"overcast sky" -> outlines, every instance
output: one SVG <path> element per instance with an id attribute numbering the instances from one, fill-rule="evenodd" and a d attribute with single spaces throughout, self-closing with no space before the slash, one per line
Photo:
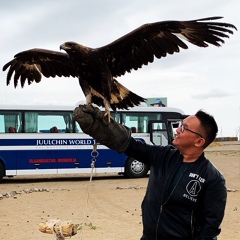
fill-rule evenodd
<path id="1" fill-rule="evenodd" d="M 123 0 L 119 1 L 113 0 L 58 0 L 54 1 L 46 0 L 37 1 L 21 0 L 1 1 L 0 15 L 1 31 L 0 45 L 1 51 L 0 66 L 11 60 L 16 53 L 33 48 L 44 48 L 58 51 L 61 44 L 67 41 L 75 41 L 89 47 L 100 47 L 113 41 L 145 23 L 169 20 L 191 20 L 204 17 L 219 16 L 225 17 L 221 21 L 233 24 L 239 29 L 220 47 L 211 46 L 207 48 L 199 48 L 187 43 L 189 49 L 162 59 L 155 59 L 154 63 L 145 66 L 141 69 L 126 74 L 118 79 L 121 83 L 137 94 L 146 98 L 167 97 L 168 101 L 168 106 L 181 108 L 187 114 L 195 114 L 197 110 L 202 109 L 212 114 L 216 119 L 219 126 L 219 137 L 224 136 L 234 137 L 239 136 L 240 118 L 240 28 L 240 0 L 204 0 L 200 1 L 184 0 L 171 0 L 167 1 L 159 0 Z M 0 104 L 70 104 L 74 105 L 77 101 L 85 99 L 77 79 L 69 78 L 43 78 L 41 83 L 14 89 L 13 83 L 6 87 L 6 72 L 0 71 Z"/>

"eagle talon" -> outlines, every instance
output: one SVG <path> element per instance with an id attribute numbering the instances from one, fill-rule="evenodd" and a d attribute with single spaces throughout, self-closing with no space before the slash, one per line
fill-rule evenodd
<path id="1" fill-rule="evenodd" d="M 108 121 L 108 123 L 110 123 L 112 119 L 113 120 L 115 119 L 111 116 L 110 111 L 107 111 L 104 113 L 104 117 L 107 117 Z"/>

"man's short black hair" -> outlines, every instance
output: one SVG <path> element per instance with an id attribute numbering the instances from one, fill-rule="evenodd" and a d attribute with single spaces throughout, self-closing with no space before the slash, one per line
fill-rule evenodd
<path id="1" fill-rule="evenodd" d="M 201 110 L 199 110 L 195 115 L 200 121 L 203 128 L 205 132 L 205 141 L 206 141 L 204 146 L 205 148 L 210 144 L 213 142 L 217 135 L 218 129 L 217 123 L 216 122 L 213 116 Z"/>

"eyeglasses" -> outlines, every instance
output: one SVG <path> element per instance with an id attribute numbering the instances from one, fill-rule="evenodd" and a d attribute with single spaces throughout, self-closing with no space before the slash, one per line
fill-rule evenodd
<path id="1" fill-rule="evenodd" d="M 182 134 L 184 131 L 185 130 L 189 131 L 201 137 L 202 138 L 204 137 L 200 134 L 196 132 L 191 130 L 182 122 L 179 123 L 179 129 L 180 127 Z"/>

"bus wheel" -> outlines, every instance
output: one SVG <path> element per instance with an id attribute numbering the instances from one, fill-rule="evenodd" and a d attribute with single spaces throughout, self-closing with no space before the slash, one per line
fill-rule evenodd
<path id="1" fill-rule="evenodd" d="M 5 175 L 5 170 L 4 166 L 2 162 L 0 162 L 0 182 Z"/>
<path id="2" fill-rule="evenodd" d="M 149 170 L 147 165 L 136 160 L 137 159 L 132 158 L 128 158 L 127 163 L 126 161 L 125 171 L 125 175 L 128 177 L 132 178 L 136 178 L 145 177 L 147 175 L 148 171 Z"/>

